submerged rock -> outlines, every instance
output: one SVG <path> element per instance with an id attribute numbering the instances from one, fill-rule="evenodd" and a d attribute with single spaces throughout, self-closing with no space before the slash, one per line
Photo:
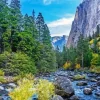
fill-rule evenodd
<path id="1" fill-rule="evenodd" d="M 97 86 L 100 86 L 100 81 L 97 81 Z"/>
<path id="2" fill-rule="evenodd" d="M 87 95 L 91 95 L 92 93 L 92 89 L 90 88 L 84 88 L 83 93 Z"/>
<path id="3" fill-rule="evenodd" d="M 59 78 L 58 76 L 56 80 L 55 80 L 56 94 L 61 96 L 65 98 L 68 98 L 72 96 L 73 94 L 74 96 L 74 89 L 73 89 L 71 81 L 67 78 L 65 77 L 60 76 Z"/>
<path id="4" fill-rule="evenodd" d="M 86 86 L 87 84 L 87 82 L 85 81 L 80 81 L 79 83 L 78 81 L 76 85 L 79 86 Z"/>

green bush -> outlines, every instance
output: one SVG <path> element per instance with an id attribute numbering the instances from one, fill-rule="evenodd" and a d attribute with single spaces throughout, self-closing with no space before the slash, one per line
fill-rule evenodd
<path id="1" fill-rule="evenodd" d="M 99 74 L 100 72 L 100 66 L 93 66 L 90 68 L 90 72 L 97 73 Z"/>
<path id="2" fill-rule="evenodd" d="M 26 73 L 24 74 L 28 73 L 32 73 L 32 74 L 36 73 L 36 68 L 33 60 L 25 54 L 21 52 L 14 53 L 12 52 L 13 53 L 5 52 L 2 54 L 0 54 L 0 68 L 2 68 L 4 70 L 5 74 L 9 74 L 13 75 L 11 74 L 18 75 L 16 74 Z"/>
<path id="3" fill-rule="evenodd" d="M 4 76 L 4 71 L 0 69 L 0 76 Z"/>
<path id="4" fill-rule="evenodd" d="M 3 77 L 5 76 L 0 76 L 0 83 L 6 83 L 7 82 L 5 78 Z"/>
<path id="5" fill-rule="evenodd" d="M 96 66 L 100 66 L 100 55 L 99 54 L 93 53 L 93 59 L 91 61 L 91 66 L 95 65 Z"/>

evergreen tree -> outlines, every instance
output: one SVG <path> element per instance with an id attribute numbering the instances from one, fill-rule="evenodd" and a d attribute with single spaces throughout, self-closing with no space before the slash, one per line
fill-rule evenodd
<path id="1" fill-rule="evenodd" d="M 77 46 L 77 54 L 79 58 L 78 57 L 78 61 L 80 59 L 81 66 L 84 67 L 84 56 L 89 49 L 88 40 L 86 39 L 84 39 L 83 35 L 80 35 L 79 40 Z"/>
<path id="2" fill-rule="evenodd" d="M 20 0 L 11 0 L 11 5 L 10 3 L 11 8 L 16 9 L 20 9 Z"/>
<path id="3" fill-rule="evenodd" d="M 36 20 L 36 26 L 38 33 L 38 41 L 40 42 L 44 42 L 42 40 L 43 38 L 42 37 L 44 30 L 45 24 L 44 26 L 45 22 L 44 24 L 44 19 L 41 13 L 40 12 Z"/>
<path id="4" fill-rule="evenodd" d="M 35 13 L 34 8 L 32 14 L 32 15 L 34 23 L 35 23 Z"/>

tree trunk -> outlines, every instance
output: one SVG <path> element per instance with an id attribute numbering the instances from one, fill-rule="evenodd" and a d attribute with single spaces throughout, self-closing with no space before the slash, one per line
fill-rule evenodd
<path id="1" fill-rule="evenodd" d="M 84 61 L 83 55 L 83 51 L 82 53 L 82 69 L 84 66 L 84 62 L 83 59 Z"/>

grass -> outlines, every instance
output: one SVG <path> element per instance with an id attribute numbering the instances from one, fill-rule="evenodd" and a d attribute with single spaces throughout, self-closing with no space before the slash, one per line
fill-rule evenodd
<path id="1" fill-rule="evenodd" d="M 84 75 L 77 74 L 79 75 L 76 75 L 72 78 L 75 80 L 79 80 L 86 79 L 86 76 Z"/>

